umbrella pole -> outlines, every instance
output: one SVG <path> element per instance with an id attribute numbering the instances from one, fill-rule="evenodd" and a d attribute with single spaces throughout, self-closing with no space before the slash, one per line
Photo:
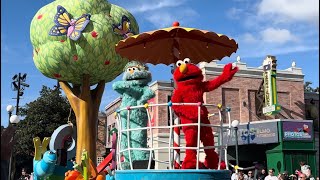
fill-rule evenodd
<path id="1" fill-rule="evenodd" d="M 176 63 L 180 58 L 179 42 L 179 38 L 173 38 L 173 44 L 172 51 L 174 63 L 172 73 L 173 75 L 173 73 L 176 68 Z M 180 149 L 174 149 L 174 168 L 176 169 L 180 169 L 181 166 L 180 161 Z M 175 135 L 173 146 L 175 147 L 179 147 L 180 145 L 180 127 L 174 127 L 174 131 Z M 173 89 L 175 88 L 175 84 L 173 81 Z M 174 119 L 173 117 L 172 119 Z"/>

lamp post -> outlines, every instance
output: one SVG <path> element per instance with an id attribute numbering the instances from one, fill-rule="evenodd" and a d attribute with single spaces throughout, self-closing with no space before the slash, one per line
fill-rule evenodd
<path id="1" fill-rule="evenodd" d="M 235 143 L 236 159 L 236 171 L 238 171 L 237 168 L 239 166 L 238 151 L 238 129 L 239 121 L 237 120 L 233 120 L 235 121 L 232 121 L 231 125 L 234 129 L 235 133 Z"/>
<path id="2" fill-rule="evenodd" d="M 14 112 L 14 106 L 12 105 L 8 105 L 6 108 L 7 111 L 9 115 L 8 122 L 9 120 L 8 125 L 10 124 L 10 118 L 12 115 L 13 110 Z"/>
<path id="3" fill-rule="evenodd" d="M 18 116 L 16 115 L 12 115 L 11 117 L 10 115 L 9 122 L 10 123 L 14 126 L 18 123 L 20 122 L 20 120 Z M 13 147 L 12 145 L 11 154 L 10 152 L 9 168 L 8 176 L 8 180 L 11 180 L 12 161 Z M 9 109 L 8 107 L 12 105 L 10 105 L 6 108 L 8 109 L 6 110 L 11 110 L 11 112 L 9 111 L 8 111 L 9 113 L 10 114 L 11 114 L 13 110 L 14 108 Z M 15 133 L 13 133 L 12 141 L 14 142 L 14 137 Z"/>
<path id="4" fill-rule="evenodd" d="M 12 84 L 13 86 L 13 90 L 16 91 L 17 91 L 17 95 L 16 99 L 17 99 L 16 109 L 16 113 L 18 116 L 19 108 L 19 104 L 20 96 L 23 96 L 25 87 L 29 87 L 29 85 L 25 83 L 27 74 L 25 72 L 22 76 L 21 73 L 17 74 L 15 74 L 12 79 L 13 80 Z"/>
<path id="5" fill-rule="evenodd" d="M 13 112 L 14 106 L 13 108 L 9 105 L 7 108 L 8 113 L 9 111 L 9 124 L 10 126 L 10 122 L 14 127 L 15 125 L 15 124 L 19 123 L 20 120 L 18 116 L 19 112 L 19 104 L 20 96 L 23 96 L 25 87 L 29 87 L 29 85 L 25 83 L 27 75 L 25 72 L 23 75 L 20 73 L 17 74 L 15 74 L 12 79 L 13 80 L 12 83 L 13 91 L 17 91 L 16 100 L 17 98 L 16 107 L 16 115 L 12 115 L 12 110 Z M 12 157 L 14 144 L 11 151 L 11 152 L 9 164 L 9 175 L 8 179 L 11 180 L 12 162 Z M 14 141 L 14 135 L 13 133 L 13 137 L 12 141 Z"/>

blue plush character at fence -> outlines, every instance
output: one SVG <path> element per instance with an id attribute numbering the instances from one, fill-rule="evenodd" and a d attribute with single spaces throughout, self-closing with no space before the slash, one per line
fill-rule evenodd
<path id="1" fill-rule="evenodd" d="M 148 67 L 144 64 L 137 61 L 131 61 L 125 66 L 124 71 L 123 80 L 113 83 L 113 89 L 122 95 L 122 100 L 121 104 L 120 109 L 140 105 L 145 105 L 149 99 L 153 98 L 155 94 L 150 88 L 149 90 L 148 83 L 152 80 L 151 74 L 148 70 Z M 133 128 L 146 127 L 148 122 L 148 116 L 145 108 L 140 108 L 136 109 L 130 109 L 130 124 L 128 128 L 132 129 Z M 129 133 L 130 142 L 129 146 L 132 148 L 147 148 L 147 130 L 134 130 Z M 139 160 L 149 160 L 149 151 L 131 150 L 130 156 L 132 161 Z M 121 123 L 122 129 L 127 129 L 128 110 L 120 111 Z M 129 147 L 128 146 L 127 132 L 123 132 L 121 135 L 121 149 L 125 149 Z M 124 162 L 122 168 L 126 169 L 130 168 L 129 159 L 129 155 L 128 151 L 123 152 L 124 158 Z"/>
<path id="2" fill-rule="evenodd" d="M 42 144 L 39 137 L 37 137 L 33 139 L 34 143 L 35 150 L 35 154 L 33 162 L 33 168 L 34 172 L 33 176 L 33 180 L 46 179 L 44 178 L 48 177 L 53 174 L 55 167 L 55 166 L 57 159 L 57 155 L 54 153 L 50 151 L 46 151 L 47 145 L 49 144 L 50 138 L 46 137 L 44 138 Z M 43 154 L 43 158 L 42 156 Z"/>

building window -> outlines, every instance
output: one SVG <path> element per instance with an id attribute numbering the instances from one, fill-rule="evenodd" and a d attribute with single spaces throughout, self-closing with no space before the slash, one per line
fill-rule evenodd
<path id="1" fill-rule="evenodd" d="M 111 139 L 110 137 L 111 125 L 108 125 L 108 126 L 107 130 L 108 128 L 107 133 L 107 142 L 109 143 Z"/>
<path id="2" fill-rule="evenodd" d="M 235 119 L 239 120 L 240 118 L 240 96 L 239 89 L 235 88 L 222 88 L 222 105 L 225 106 L 230 107 L 231 109 L 231 114 L 230 112 L 231 119 Z M 222 114 L 223 118 L 223 123 L 227 123 L 227 121 L 226 114 L 224 113 Z"/>

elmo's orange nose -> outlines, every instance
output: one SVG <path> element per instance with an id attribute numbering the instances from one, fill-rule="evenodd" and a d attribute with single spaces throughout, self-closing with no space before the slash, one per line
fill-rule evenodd
<path id="1" fill-rule="evenodd" d="M 182 64 L 181 66 L 180 64 L 179 71 L 183 74 L 187 72 L 187 65 L 186 64 Z"/>

